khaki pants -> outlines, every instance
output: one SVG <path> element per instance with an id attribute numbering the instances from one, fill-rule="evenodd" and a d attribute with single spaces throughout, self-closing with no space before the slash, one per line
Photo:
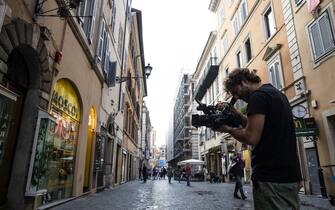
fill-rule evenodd
<path id="1" fill-rule="evenodd" d="M 295 183 L 281 183 L 259 182 L 253 182 L 253 192 L 254 206 L 255 210 L 300 210 L 300 202 L 298 194 L 300 185 L 299 182 Z"/>

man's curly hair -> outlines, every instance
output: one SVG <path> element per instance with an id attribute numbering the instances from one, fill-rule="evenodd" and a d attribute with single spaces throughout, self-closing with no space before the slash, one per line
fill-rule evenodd
<path id="1" fill-rule="evenodd" d="M 226 91 L 227 91 L 230 93 L 231 93 L 233 88 L 237 85 L 243 84 L 242 83 L 242 81 L 247 81 L 253 83 L 257 83 L 261 82 L 261 81 L 260 77 L 256 74 L 256 70 L 250 70 L 247 68 L 236 68 L 230 73 L 224 83 Z"/>

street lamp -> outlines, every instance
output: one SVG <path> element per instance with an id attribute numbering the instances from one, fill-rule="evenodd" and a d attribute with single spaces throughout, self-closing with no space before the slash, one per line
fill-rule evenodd
<path id="1" fill-rule="evenodd" d="M 153 68 L 152 65 L 151 67 L 149 62 L 148 65 L 144 67 L 145 75 L 145 77 L 141 76 L 127 77 L 116 77 L 116 82 L 121 83 L 127 81 L 129 79 L 133 79 L 144 78 L 148 79 L 148 78 L 150 75 Z"/>

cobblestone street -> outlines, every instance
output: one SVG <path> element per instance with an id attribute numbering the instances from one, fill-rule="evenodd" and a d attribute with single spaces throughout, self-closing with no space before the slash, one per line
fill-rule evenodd
<path id="1" fill-rule="evenodd" d="M 117 209 L 230 209 L 237 209 L 242 210 L 253 209 L 252 204 L 251 185 L 245 185 L 244 188 L 248 197 L 247 200 L 243 200 L 233 199 L 234 183 L 229 183 L 213 184 L 201 182 L 191 182 L 191 187 L 187 187 L 185 182 L 177 183 L 179 182 L 173 180 L 169 185 L 167 180 L 149 180 L 144 184 L 138 181 L 129 182 L 115 188 L 106 190 L 103 192 L 94 194 L 84 197 L 75 200 L 52 209 L 61 210 L 85 209 L 90 210 Z M 314 197 L 306 197 L 302 196 L 302 210 L 323 209 L 332 209 L 328 201 L 324 199 Z"/>

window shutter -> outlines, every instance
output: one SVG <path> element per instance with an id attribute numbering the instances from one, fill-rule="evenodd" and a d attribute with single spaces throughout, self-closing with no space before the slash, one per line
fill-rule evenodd
<path id="1" fill-rule="evenodd" d="M 109 36 L 106 31 L 105 43 L 106 42 L 105 50 L 104 54 L 105 52 L 104 61 L 104 71 L 107 73 L 108 72 L 109 60 L 110 57 L 109 44 L 110 41 Z"/>
<path id="2" fill-rule="evenodd" d="M 91 0 L 92 2 L 91 1 L 90 13 L 88 13 L 92 16 L 89 20 L 89 30 L 88 39 L 90 44 L 92 43 L 94 31 L 95 20 L 96 12 L 96 6 L 95 1 L 97 0 Z"/>
<path id="3" fill-rule="evenodd" d="M 277 87 L 276 84 L 275 80 L 274 77 L 275 79 L 274 72 L 274 67 L 275 66 L 271 65 L 269 70 L 269 74 L 270 78 L 268 79 L 270 79 L 270 83 L 275 87 Z"/>
<path id="4" fill-rule="evenodd" d="M 99 40 L 98 44 L 97 57 L 100 61 L 102 57 L 103 48 L 104 34 L 105 23 L 103 19 L 103 17 L 101 20 L 99 34 Z"/>
<path id="5" fill-rule="evenodd" d="M 124 111 L 124 101 L 125 93 L 122 93 L 121 104 L 121 111 Z"/>
<path id="6" fill-rule="evenodd" d="M 318 24 L 318 22 L 316 22 L 310 27 L 310 31 L 312 42 L 313 50 L 314 54 L 314 58 L 316 59 L 320 57 L 323 54 L 324 50 L 323 48 L 321 39 Z"/>
<path id="7" fill-rule="evenodd" d="M 115 0 L 113 0 L 112 15 L 111 14 L 112 18 L 111 25 L 112 33 L 114 33 L 115 29 L 115 23 L 116 13 L 116 9 Z"/>
<path id="8" fill-rule="evenodd" d="M 116 82 L 116 66 L 117 62 L 110 62 L 109 60 L 109 67 L 107 79 L 107 86 L 110 87 L 114 87 Z"/>
<path id="9" fill-rule="evenodd" d="M 274 71 L 275 69 L 274 74 L 276 83 L 276 87 L 277 89 L 281 89 L 282 87 L 280 76 L 280 72 L 281 74 L 280 70 L 279 63 L 277 60 L 274 64 Z"/>
<path id="10" fill-rule="evenodd" d="M 324 16 L 320 18 L 319 23 L 320 31 L 322 31 L 321 35 L 322 39 L 322 42 L 324 47 L 324 51 L 327 52 L 333 48 L 334 46 L 334 39 L 333 34 L 330 23 L 328 13 L 326 12 Z"/>

